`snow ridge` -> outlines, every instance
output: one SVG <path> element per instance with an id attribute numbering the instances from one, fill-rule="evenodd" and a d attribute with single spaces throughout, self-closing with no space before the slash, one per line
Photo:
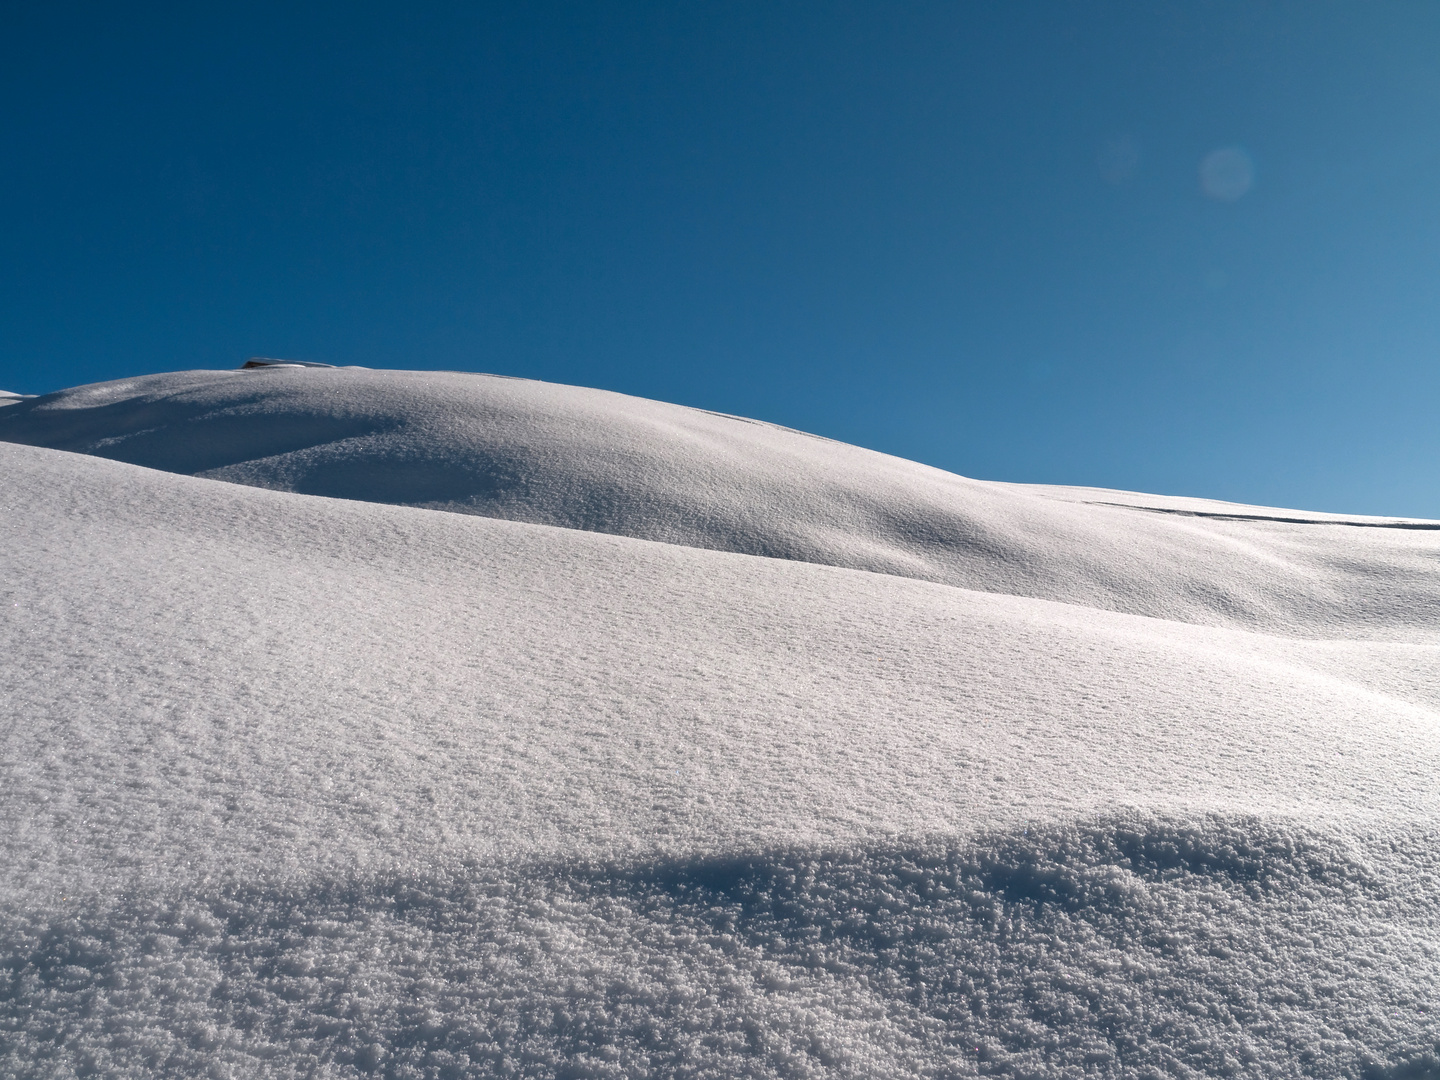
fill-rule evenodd
<path id="1" fill-rule="evenodd" d="M 1398 527 L 1430 529 L 1437 523 L 1385 522 L 1397 528 L 1359 530 L 1342 526 L 1376 520 L 1291 512 L 1268 516 L 1232 504 L 982 482 L 775 426 L 596 390 L 460 373 L 275 367 L 236 371 L 174 373 L 76 388 L 0 410 L 0 439 L 97 455 L 158 469 L 307 494 L 426 507 L 764 556 L 826 564 L 1169 619 L 1308 637 L 1434 636 L 1440 624 L 1440 579 L 1433 571 L 1430 540 Z"/>

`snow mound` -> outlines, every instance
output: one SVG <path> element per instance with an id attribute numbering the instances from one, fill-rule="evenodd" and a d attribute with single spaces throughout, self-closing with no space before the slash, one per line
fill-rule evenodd
<path id="1" fill-rule="evenodd" d="M 1340 517 L 1085 489 L 1037 488 L 977 481 L 771 425 L 599 391 L 470 374 L 309 368 L 275 364 L 241 371 L 175 373 L 76 388 L 0 410 L 0 439 L 102 456 L 158 469 L 307 494 L 425 507 L 864 570 L 1169 619 L 1305 636 L 1386 637 L 1433 633 L 1440 624 L 1440 577 L 1432 569 L 1438 523 Z"/>
<path id="2" fill-rule="evenodd" d="M 382 867 L 434 859 L 655 856 L 869 842 L 1104 814 L 1120 805 L 1164 812 L 1269 813 L 1338 822 L 1429 821 L 1437 811 L 1440 646 L 1399 642 L 1312 642 L 1180 624 L 874 574 L 492 519 L 293 495 L 166 474 L 94 458 L 0 443 L 11 513 L 0 559 L 0 645 L 7 699 L 0 858 L 13 871 L 4 884 L 32 896 L 167 880 Z"/>

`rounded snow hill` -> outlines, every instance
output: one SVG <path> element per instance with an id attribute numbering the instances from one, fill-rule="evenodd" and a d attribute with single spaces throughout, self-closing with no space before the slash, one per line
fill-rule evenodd
<path id="1" fill-rule="evenodd" d="M 1440 649 L 1433 610 L 1440 534 L 1426 523 L 1349 519 L 1108 492 L 980 483 L 795 432 L 601 392 L 478 376 L 292 368 L 160 376 L 78 389 L 0 408 L 7 513 L 0 532 L 0 1073 L 20 1077 L 173 1075 L 455 1077 L 1303 1076 L 1420 1080 L 1440 1075 L 1440 783 Z"/>
<path id="2" fill-rule="evenodd" d="M 1033 487 L 971 480 L 923 465 L 772 425 L 603 391 L 466 373 L 340 369 L 273 364 L 237 371 L 191 371 L 82 386 L 0 410 L 0 439 L 96 455 L 158 469 L 291 492 L 431 508 L 856 569 L 1182 621 L 1311 637 L 1434 638 L 1440 629 L 1440 574 L 1435 573 L 1437 522 L 1350 517 L 1080 488 Z"/>

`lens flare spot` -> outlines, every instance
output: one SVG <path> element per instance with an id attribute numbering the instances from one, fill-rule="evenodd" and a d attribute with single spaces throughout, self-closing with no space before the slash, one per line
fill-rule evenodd
<path id="1" fill-rule="evenodd" d="M 1200 187 L 1204 195 L 1217 201 L 1234 202 L 1244 196 L 1251 188 L 1254 182 L 1255 168 L 1253 160 L 1247 151 L 1237 145 L 1217 149 L 1206 155 L 1200 163 L 1199 172 Z"/>

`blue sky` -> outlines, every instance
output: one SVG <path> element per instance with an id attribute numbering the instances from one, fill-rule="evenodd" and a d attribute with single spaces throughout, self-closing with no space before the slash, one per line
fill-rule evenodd
<path id="1" fill-rule="evenodd" d="M 1148 3 L 726 3 L 181 6 L 143 9 L 7 4 L 0 16 L 0 245 L 0 387 L 29 393 L 152 371 L 233 366 L 256 354 L 372 366 L 482 370 L 602 387 L 772 420 L 984 478 L 1123 487 L 1329 510 L 1440 516 L 1440 6 L 1432 3 Z"/>

